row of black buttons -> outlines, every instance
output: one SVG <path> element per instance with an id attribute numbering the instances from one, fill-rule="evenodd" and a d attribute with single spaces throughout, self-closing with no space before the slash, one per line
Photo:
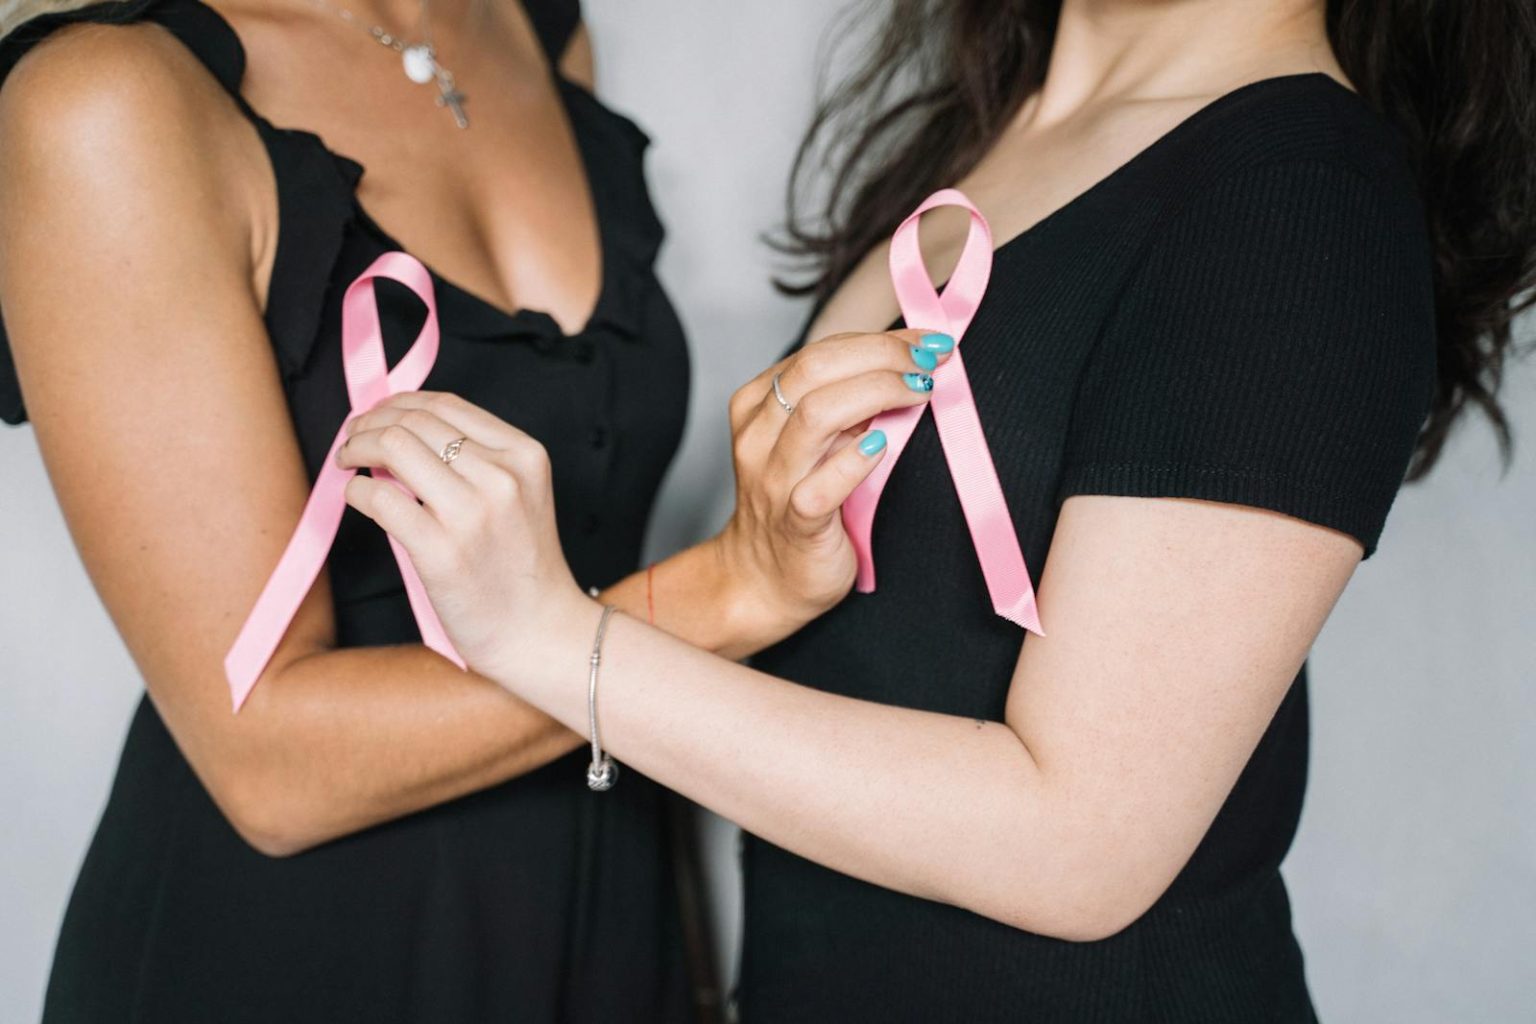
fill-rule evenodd
<path id="1" fill-rule="evenodd" d="M 596 347 L 592 341 L 584 338 L 575 341 L 573 345 L 573 357 L 580 365 L 589 365 L 594 362 L 596 355 Z M 609 445 L 609 430 L 604 424 L 596 424 L 589 432 L 588 441 L 593 451 L 603 451 Z M 597 513 L 589 513 L 582 523 L 582 531 L 589 536 L 597 534 L 602 529 L 603 521 Z"/>

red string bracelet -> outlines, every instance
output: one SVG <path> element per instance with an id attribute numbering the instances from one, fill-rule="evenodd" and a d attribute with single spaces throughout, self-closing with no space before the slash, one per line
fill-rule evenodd
<path id="1" fill-rule="evenodd" d="M 656 620 L 654 598 L 654 578 L 655 562 L 647 566 L 646 574 L 647 590 L 646 594 L 648 614 L 648 624 L 654 626 Z"/>

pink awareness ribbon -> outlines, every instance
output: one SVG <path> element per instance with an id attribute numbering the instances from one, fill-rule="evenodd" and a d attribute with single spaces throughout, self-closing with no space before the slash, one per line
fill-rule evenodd
<path id="1" fill-rule="evenodd" d="M 383 254 L 348 287 L 343 300 L 342 321 L 343 364 L 351 408 L 348 421 L 392 395 L 419 389 L 434 365 L 439 351 L 440 335 L 434 289 L 429 272 L 417 259 L 401 251 Z M 238 712 L 270 660 L 329 556 L 345 507 L 345 486 L 356 470 L 339 468 L 334 457 L 347 437 L 345 422 L 333 441 L 295 531 L 224 661 L 234 710 Z M 375 293 L 375 280 L 386 277 L 411 289 L 426 306 L 427 317 L 413 345 L 392 369 L 388 368 Z M 390 543 L 424 644 L 462 669 L 466 666 L 447 636 L 405 549 L 391 536 Z M 371 475 L 410 492 L 387 472 L 376 468 Z"/>
<path id="2" fill-rule="evenodd" d="M 993 240 L 985 218 L 962 192 L 945 188 L 926 199 L 897 229 L 890 245 L 889 270 L 906 325 L 944 331 L 954 338 L 957 346 L 948 361 L 933 372 L 934 390 L 929 404 L 996 614 L 1043 637 L 1032 584 L 981 423 L 958 344 L 975 316 L 989 283 L 993 259 Z M 889 453 L 843 505 L 843 520 L 858 558 L 857 589 L 865 594 L 875 590 L 875 570 L 871 539 L 874 516 L 885 485 L 924 412 L 922 405 L 880 414 L 870 426 L 887 434 Z M 919 242 L 919 222 L 924 213 L 942 206 L 958 206 L 970 212 L 969 232 L 962 254 L 942 294 L 937 291 L 923 260 Z"/>

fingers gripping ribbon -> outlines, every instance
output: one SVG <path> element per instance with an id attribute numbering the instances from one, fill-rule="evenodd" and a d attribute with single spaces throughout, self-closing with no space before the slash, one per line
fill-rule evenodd
<path id="1" fill-rule="evenodd" d="M 435 363 L 441 339 L 431 275 L 417 259 L 401 252 L 384 253 L 350 285 L 343 299 L 342 334 L 343 363 L 351 408 L 347 420 L 367 411 L 392 394 L 419 390 Z M 332 444 L 293 535 L 224 661 L 235 712 L 239 711 L 278 646 L 327 559 L 344 512 L 346 483 L 357 471 L 336 466 L 335 454 L 347 437 L 344 423 Z M 387 366 L 375 293 L 375 280 L 386 277 L 411 289 L 426 306 L 427 317 L 413 345 L 392 369 Z M 446 634 L 405 549 L 391 536 L 390 543 L 424 644 L 461 668 L 466 666 Z M 384 470 L 374 468 L 372 475 L 411 493 Z"/>
<path id="2" fill-rule="evenodd" d="M 987 221 L 963 193 L 949 188 L 931 195 L 898 227 L 890 246 L 890 271 L 906 326 L 946 331 L 958 343 L 950 360 L 933 372 L 934 390 L 930 404 L 939 436 L 996 614 L 1042 636 L 1034 590 L 983 430 L 958 345 L 982 302 L 990 276 L 993 258 L 993 241 Z M 857 590 L 868 594 L 876 588 L 871 534 L 876 508 L 891 473 L 924 412 L 922 405 L 882 413 L 870 426 L 885 431 L 890 452 L 844 504 L 843 518 L 858 559 Z M 924 213 L 942 206 L 958 206 L 970 212 L 969 232 L 962 254 L 942 294 L 938 292 L 926 268 L 919 245 L 919 222 Z"/>

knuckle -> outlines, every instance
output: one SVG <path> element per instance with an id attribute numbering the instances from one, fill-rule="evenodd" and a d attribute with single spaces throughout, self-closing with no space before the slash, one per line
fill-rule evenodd
<path id="1" fill-rule="evenodd" d="M 428 397 L 425 403 L 425 409 L 435 414 L 450 412 L 457 407 L 462 400 L 456 395 L 446 392 L 433 392 Z"/>
<path id="2" fill-rule="evenodd" d="M 418 433 L 422 433 L 436 424 L 437 418 L 424 410 L 416 409 L 410 409 L 402 414 L 400 421 L 402 425 Z"/>
<path id="3" fill-rule="evenodd" d="M 822 512 L 822 502 L 820 496 L 812 486 L 802 485 L 791 492 L 788 503 L 789 510 L 796 516 L 805 519 L 811 519 L 819 517 Z"/>
<path id="4" fill-rule="evenodd" d="M 536 479 L 547 479 L 551 471 L 551 461 L 547 450 L 543 444 L 529 436 L 520 447 L 519 458 L 522 471 Z"/>
<path id="5" fill-rule="evenodd" d="M 744 384 L 736 389 L 729 398 L 727 405 L 728 412 L 733 422 L 745 414 L 748 408 L 756 404 L 756 398 L 749 398 L 747 393 L 749 385 Z"/>
<path id="6" fill-rule="evenodd" d="M 761 390 L 743 386 L 732 397 L 728 405 L 728 418 L 733 432 L 739 432 L 748 427 L 759 412 L 771 393 L 767 384 Z"/>
<path id="7" fill-rule="evenodd" d="M 414 436 L 408 428 L 400 424 L 396 423 L 385 426 L 379 431 L 379 442 L 381 447 L 385 452 L 397 455 L 406 452 L 414 440 Z"/>
<path id="8" fill-rule="evenodd" d="M 497 466 L 487 473 L 485 486 L 485 490 L 492 499 L 502 503 L 510 502 L 516 495 L 518 491 L 518 483 L 514 474 L 502 467 Z"/>
<path id="9" fill-rule="evenodd" d="M 845 458 L 828 460 L 833 473 L 844 486 L 853 484 L 860 479 L 863 473 L 863 463 L 866 457 L 861 454 L 857 463 Z M 851 444 L 850 448 L 857 450 L 856 446 Z"/>
<path id="10" fill-rule="evenodd" d="M 796 415 L 800 416 L 803 426 L 813 432 L 820 433 L 828 428 L 834 412 L 832 404 L 819 392 L 812 392 L 803 398 L 796 407 Z"/>
<path id="11" fill-rule="evenodd" d="M 732 455 L 734 463 L 739 470 L 749 471 L 755 468 L 760 460 L 762 446 L 757 439 L 755 431 L 747 430 L 734 435 L 732 443 Z"/>
<path id="12" fill-rule="evenodd" d="M 826 341 L 803 349 L 795 361 L 794 368 L 798 370 L 798 375 L 809 380 L 819 380 L 829 372 L 831 365 L 835 360 L 835 347 Z"/>

